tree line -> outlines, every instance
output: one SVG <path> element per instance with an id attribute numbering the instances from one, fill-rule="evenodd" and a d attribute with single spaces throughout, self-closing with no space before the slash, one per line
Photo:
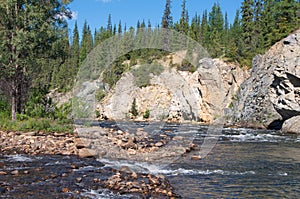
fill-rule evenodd
<path id="1" fill-rule="evenodd" d="M 12 120 L 16 120 L 18 114 L 25 114 L 31 117 L 40 117 L 52 115 L 53 109 L 49 108 L 52 101 L 45 96 L 50 90 L 55 89 L 60 92 L 70 91 L 79 68 L 91 51 L 100 43 L 113 36 L 120 36 L 123 40 L 125 45 L 129 45 L 130 38 L 137 39 L 139 30 L 149 31 L 154 29 L 165 28 L 174 30 L 186 35 L 198 42 L 207 50 L 213 58 L 220 58 L 230 61 L 239 63 L 244 66 L 250 66 L 252 57 L 258 53 L 262 53 L 276 42 L 300 26 L 300 2 L 293 0 L 244 0 L 232 23 L 228 21 L 227 13 L 223 11 L 219 4 L 215 3 L 210 11 L 206 10 L 201 15 L 196 14 L 191 17 L 186 9 L 188 1 L 183 0 L 181 15 L 179 21 L 173 22 L 171 0 L 166 1 L 161 23 L 158 27 L 153 27 L 150 21 L 137 21 L 136 27 L 126 27 L 121 21 L 117 24 L 112 24 L 112 16 L 108 15 L 107 25 L 92 32 L 87 22 L 84 23 L 80 40 L 77 22 L 70 36 L 67 21 L 71 16 L 71 12 L 68 8 L 69 0 L 55 0 L 51 1 L 43 0 L 0 0 L 0 108 L 6 115 L 10 115 Z M 152 49 L 145 49 L 131 52 L 116 60 L 104 74 L 104 81 L 112 86 L 120 77 L 124 71 L 128 70 L 128 66 L 123 64 L 126 60 L 130 62 L 130 66 L 135 65 L 140 56 L 149 63 L 155 59 L 164 56 L 168 52 Z"/>

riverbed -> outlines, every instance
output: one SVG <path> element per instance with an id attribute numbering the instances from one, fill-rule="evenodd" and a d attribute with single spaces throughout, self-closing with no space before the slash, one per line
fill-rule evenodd
<path id="1" fill-rule="evenodd" d="M 99 157 L 92 159 L 81 158 L 71 155 L 46 155 L 4 154 L 0 155 L 0 178 L 0 198 L 146 198 L 151 196 L 131 193 L 123 193 L 107 188 L 100 183 L 110 177 L 117 171 L 127 169 L 127 171 L 143 174 L 153 174 L 153 176 L 164 176 L 174 189 L 177 198 L 297 198 L 300 194 L 300 136 L 294 135 L 283 135 L 277 131 L 245 129 L 236 129 L 224 128 L 215 138 L 217 142 L 208 155 L 198 159 L 192 158 L 200 155 L 199 151 L 207 136 L 215 136 L 207 134 L 207 127 L 195 125 L 177 125 L 168 124 L 152 133 L 180 134 L 185 140 L 190 140 L 197 145 L 196 149 L 175 158 L 167 164 L 162 159 L 162 165 L 158 162 L 134 161 L 124 159 L 120 160 L 107 157 Z M 152 198 L 168 198 L 170 197 L 161 195 Z M 145 128 L 145 124 L 137 125 L 133 126 Z"/>

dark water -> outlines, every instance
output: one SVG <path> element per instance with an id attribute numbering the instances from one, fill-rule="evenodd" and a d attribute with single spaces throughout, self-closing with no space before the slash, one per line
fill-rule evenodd
<path id="1" fill-rule="evenodd" d="M 182 198 L 298 198 L 300 194 L 300 137 L 293 135 L 281 135 L 277 132 L 267 131 L 259 131 L 243 129 L 225 129 L 219 137 L 216 145 L 208 155 L 199 160 L 191 160 L 192 155 L 199 155 L 199 151 L 194 151 L 167 165 L 163 165 L 140 162 L 132 163 L 124 161 L 112 161 L 108 159 L 90 160 L 69 156 L 37 156 L 33 157 L 21 155 L 0 156 L 0 162 L 4 163 L 5 167 L 0 167 L 0 171 L 4 171 L 9 174 L 0 176 L 0 199 L 9 197 L 16 198 L 140 198 L 136 195 L 121 195 L 105 189 L 93 181 L 94 178 L 107 178 L 110 174 L 110 167 L 119 168 L 124 165 L 135 171 L 147 171 L 154 174 L 162 174 L 166 176 Z M 179 131 L 186 132 L 184 135 L 189 138 L 193 136 L 194 141 L 199 147 L 207 134 L 205 128 L 192 125 L 181 126 L 179 130 L 175 125 L 168 125 L 159 130 L 175 133 Z M 19 175 L 11 175 L 10 171 L 19 170 Z M 24 175 L 24 171 L 30 172 Z M 69 191 L 63 191 L 66 187 Z M 78 178 L 82 178 L 79 183 Z"/>

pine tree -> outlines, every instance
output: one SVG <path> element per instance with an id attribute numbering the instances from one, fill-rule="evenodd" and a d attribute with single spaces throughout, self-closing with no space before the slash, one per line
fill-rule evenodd
<path id="1" fill-rule="evenodd" d="M 234 61 L 239 61 L 241 54 L 241 44 L 242 40 L 241 35 L 241 22 L 239 17 L 240 15 L 240 11 L 238 10 L 237 9 L 233 24 L 230 28 L 229 32 L 229 36 L 228 49 L 226 56 Z"/>
<path id="2" fill-rule="evenodd" d="M 118 28 L 118 34 L 121 35 L 122 33 L 122 25 L 121 21 L 119 21 Z"/>
<path id="3" fill-rule="evenodd" d="M 212 10 L 209 14 L 209 22 L 208 20 L 209 28 L 209 33 L 210 35 L 209 40 L 211 44 L 211 45 L 208 46 L 209 53 L 210 53 L 212 57 L 218 57 L 223 56 L 224 52 L 224 42 L 223 40 L 224 20 L 220 5 L 216 3 L 215 3 L 212 8 Z"/>
<path id="4" fill-rule="evenodd" d="M 112 23 L 111 14 L 109 14 L 107 22 L 107 32 L 108 30 L 111 34 L 113 32 L 112 25 Z"/>
<path id="5" fill-rule="evenodd" d="M 171 15 L 171 0 L 166 0 L 165 8 L 164 13 L 162 19 L 162 23 L 161 21 L 162 28 L 171 28 L 173 24 L 173 19 Z"/>
<path id="6" fill-rule="evenodd" d="M 93 40 L 90 28 L 87 23 L 86 20 L 84 23 L 82 37 L 81 45 L 80 50 L 79 63 L 81 64 L 85 59 L 89 52 L 92 50 L 93 46 Z"/>
<path id="7" fill-rule="evenodd" d="M 70 17 L 71 15 L 66 6 L 70 2 L 57 0 L 49 1 L 41 1 L 33 0 L 29 1 L 17 0 L 8 0 L 0 2 L 0 38 L 1 42 L 0 47 L 0 56 L 1 60 L 0 67 L 0 77 L 1 85 L 5 87 L 9 98 L 11 102 L 11 112 L 12 120 L 16 120 L 16 114 L 24 103 L 24 97 L 29 89 L 29 76 L 30 72 L 36 70 L 37 65 L 35 65 L 36 59 L 43 56 L 47 56 L 46 52 L 50 49 L 53 43 L 58 40 L 57 32 L 65 26 L 66 22 L 64 17 L 57 17 L 60 16 L 66 16 Z"/>
<path id="8" fill-rule="evenodd" d="M 188 12 L 186 9 L 186 0 L 183 0 L 182 7 L 182 9 L 180 21 L 178 26 L 180 26 L 176 29 L 178 29 L 178 31 L 184 34 L 188 34 L 189 25 Z"/>
<path id="9" fill-rule="evenodd" d="M 245 64 L 250 66 L 251 62 L 250 64 L 252 58 L 254 55 L 253 53 L 255 50 L 253 46 L 254 23 L 254 0 L 244 0 L 242 3 L 241 9 L 242 17 L 242 35 L 243 47 L 242 51 L 243 55 L 247 61 L 246 60 Z"/>
<path id="10" fill-rule="evenodd" d="M 255 0 L 254 14 L 253 21 L 255 25 L 253 28 L 253 32 L 252 45 L 253 48 L 255 53 L 263 53 L 263 48 L 264 44 L 263 39 L 263 23 L 262 19 L 263 5 L 263 0 Z"/>

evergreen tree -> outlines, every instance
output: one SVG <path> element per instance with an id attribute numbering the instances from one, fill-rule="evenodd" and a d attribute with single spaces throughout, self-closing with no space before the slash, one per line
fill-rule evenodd
<path id="1" fill-rule="evenodd" d="M 39 57 L 43 56 L 47 56 L 45 52 L 51 49 L 52 44 L 59 39 L 56 32 L 66 25 L 65 17 L 58 17 L 61 16 L 65 16 L 70 17 L 71 15 L 66 6 L 70 2 L 57 0 L 47 1 L 41 1 L 33 0 L 29 1 L 21 0 L 7 0 L 5 1 L 1 1 L 0 8 L 0 38 L 1 42 L 0 47 L 0 56 L 1 60 L 0 67 L 0 77 L 1 85 L 6 88 L 6 90 L 11 102 L 11 110 L 12 120 L 16 120 L 16 114 L 20 109 L 21 105 L 25 103 L 24 97 L 29 89 L 29 73 L 39 66 L 34 64 Z"/>
<path id="2" fill-rule="evenodd" d="M 162 23 L 161 21 L 162 28 L 171 28 L 173 24 L 173 19 L 171 15 L 171 0 L 166 0 L 165 8 L 164 13 L 162 19 Z"/>
<path id="3" fill-rule="evenodd" d="M 241 26 L 240 15 L 240 11 L 238 10 L 237 9 L 233 24 L 230 28 L 229 33 L 228 50 L 226 56 L 234 61 L 238 61 L 240 57 L 241 53 L 240 50 L 241 52 Z"/>
<path id="4" fill-rule="evenodd" d="M 179 25 L 178 30 L 180 32 L 186 34 L 188 33 L 189 26 L 188 11 L 186 9 L 186 0 L 183 0 L 182 7 L 182 9 L 180 21 L 178 27 Z"/>
<path id="5" fill-rule="evenodd" d="M 122 25 L 121 21 L 119 21 L 118 28 L 118 34 L 121 35 L 122 33 Z"/>
<path id="6" fill-rule="evenodd" d="M 107 22 L 107 32 L 108 30 L 111 34 L 113 32 L 112 25 L 112 23 L 111 14 L 109 14 Z"/>
<path id="7" fill-rule="evenodd" d="M 253 57 L 253 53 L 255 50 L 253 44 L 254 25 L 254 0 L 244 0 L 242 3 L 241 9 L 242 17 L 242 31 L 243 51 L 243 55 L 246 59 L 247 60 L 251 59 Z M 251 61 L 244 63 L 249 66 Z"/>
<path id="8" fill-rule="evenodd" d="M 224 42 L 223 40 L 224 20 L 220 5 L 217 3 L 215 3 L 212 8 L 212 10 L 209 14 L 209 33 L 210 35 L 209 40 L 211 44 L 212 45 L 207 46 L 210 53 L 212 57 L 218 57 L 223 56 L 224 52 Z"/>
<path id="9" fill-rule="evenodd" d="M 93 46 L 93 40 L 90 28 L 87 23 L 86 20 L 84 23 L 82 37 L 80 52 L 79 61 L 80 64 L 84 61 L 89 52 L 92 50 Z"/>

